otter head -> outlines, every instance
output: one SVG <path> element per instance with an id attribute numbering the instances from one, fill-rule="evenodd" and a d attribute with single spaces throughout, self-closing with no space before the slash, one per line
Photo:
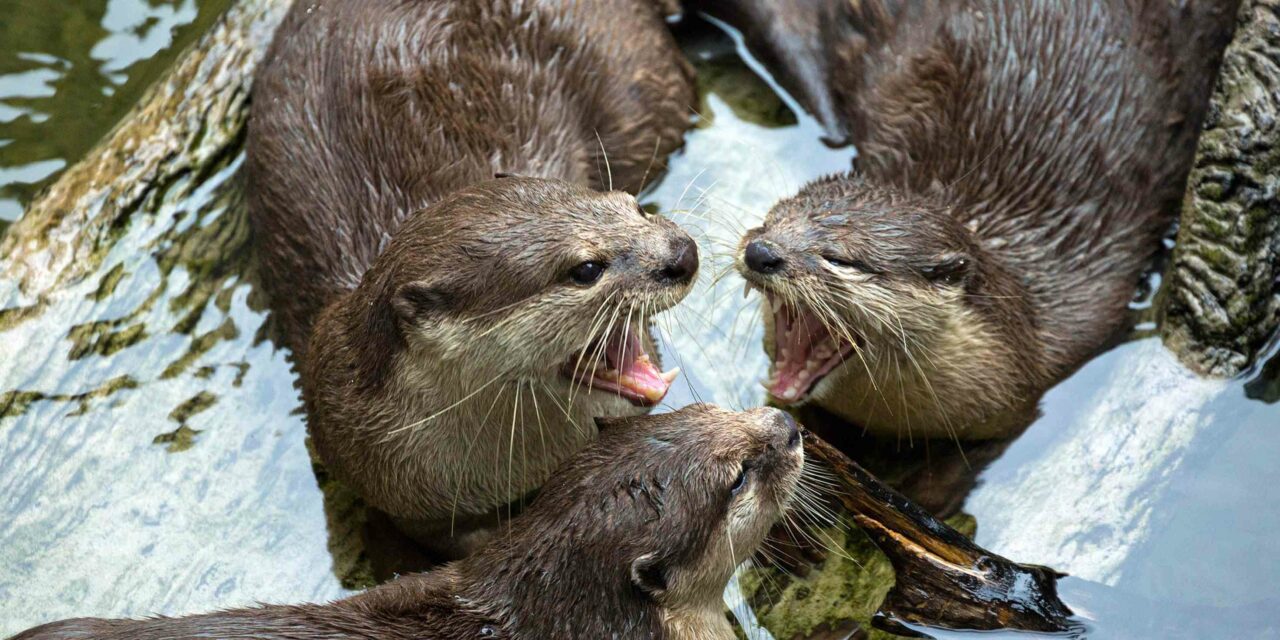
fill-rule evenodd
<path id="1" fill-rule="evenodd" d="M 503 552 L 488 557 L 499 566 L 516 566 L 509 576 L 517 610 L 529 610 L 547 602 L 558 614 L 537 616 L 550 628 L 523 629 L 532 637 L 606 637 L 624 621 L 635 630 L 625 637 L 652 637 L 643 633 L 646 624 L 667 630 L 661 637 L 718 637 L 726 625 L 721 595 L 736 567 L 755 552 L 772 526 L 784 515 L 796 490 L 805 460 L 798 425 L 784 412 L 766 407 L 736 414 L 710 405 L 696 405 L 668 414 L 622 419 L 601 419 L 600 440 L 563 464 L 549 480 L 517 528 L 517 536 Z"/>
<path id="2" fill-rule="evenodd" d="M 763 292 L 767 302 L 766 347 L 773 362 L 766 386 L 774 401 L 795 405 L 810 399 L 871 430 L 904 435 L 953 435 L 955 429 L 981 430 L 989 418 L 1015 402 L 1020 387 L 1029 380 L 1018 345 L 1029 346 L 1031 315 L 1022 288 L 984 248 L 940 196 L 909 193 L 846 175 L 816 181 L 772 209 L 762 226 L 745 234 L 738 251 L 737 268 L 751 286 Z"/>
<path id="3" fill-rule="evenodd" d="M 663 397 L 675 373 L 661 373 L 653 359 L 648 318 L 678 302 L 687 293 L 698 270 L 698 251 L 692 239 L 672 222 L 642 210 L 631 195 L 620 192 L 599 193 L 561 181 L 503 176 L 459 191 L 407 220 L 368 273 L 362 286 L 375 292 L 368 304 L 383 314 L 406 348 L 397 363 L 400 376 L 453 401 L 489 382 L 524 382 L 560 395 L 592 396 L 596 414 L 635 413 L 633 406 L 652 406 Z"/>

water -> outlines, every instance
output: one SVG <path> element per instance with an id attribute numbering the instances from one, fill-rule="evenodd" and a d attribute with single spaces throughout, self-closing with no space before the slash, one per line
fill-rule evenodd
<path id="1" fill-rule="evenodd" d="M 135 215 L 92 275 L 53 292 L 35 311 L 13 311 L 22 299 L 14 284 L 0 281 L 0 637 L 63 616 L 177 614 L 265 602 L 313 601 L 339 597 L 378 574 L 376 527 L 365 526 L 360 509 L 312 471 L 293 373 L 268 334 L 240 200 L 236 160 L 215 174 L 186 201 Z M 1091 638 L 1280 638 L 1271 614 L 1280 607 L 1280 506 L 1268 490 L 1280 483 L 1279 356 L 1238 381 L 1205 381 L 1188 373 L 1154 339 L 1135 339 L 1100 356 L 1044 397 L 1041 419 L 982 473 L 963 507 L 976 518 L 978 542 L 1018 561 L 1046 563 L 1073 574 L 1061 587 Z M 708 258 L 701 283 L 687 304 L 661 321 L 665 358 L 686 370 L 664 408 L 702 399 L 740 408 L 760 403 L 763 366 L 756 305 L 732 274 L 714 283 L 741 231 L 810 178 L 847 167 L 853 151 L 823 147 L 818 126 L 737 57 L 730 38 L 686 33 L 706 91 L 699 123 L 664 179 L 642 198 L 694 230 Z M 225 0 L 5 0 L 0 15 L 0 219 L 15 219 L 36 188 L 79 157 L 131 106 L 140 92 L 225 4 Z M 973 636 L 930 630 L 937 637 Z"/>
<path id="2" fill-rule="evenodd" d="M 19 216 L 33 195 L 68 165 L 84 155 L 97 140 L 135 104 L 142 93 L 167 67 L 174 54 L 198 37 L 228 4 L 230 0 L 5 0 L 0 5 L 0 231 Z"/>

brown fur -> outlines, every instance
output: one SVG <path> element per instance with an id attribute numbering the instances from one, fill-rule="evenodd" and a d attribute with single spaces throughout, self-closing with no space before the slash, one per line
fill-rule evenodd
<path id="1" fill-rule="evenodd" d="M 255 85 L 247 162 L 252 220 L 273 309 L 300 364 L 311 433 L 325 466 L 369 501 L 454 556 L 475 543 L 446 539 L 493 520 L 494 510 L 537 488 L 562 459 L 594 438 L 593 415 L 633 415 L 641 410 L 614 396 L 573 388 L 558 372 L 563 361 L 613 325 L 642 331 L 646 316 L 678 302 L 688 285 L 655 276 L 692 240 L 673 223 L 642 212 L 628 193 L 590 191 L 614 187 L 635 192 L 680 142 L 693 96 L 691 72 L 663 23 L 657 4 L 646 0 L 448 0 L 309 0 L 296 3 L 273 43 Z M 584 288 L 568 282 L 566 271 L 585 260 L 604 260 L 610 266 L 598 284 Z M 493 180 L 498 172 L 525 176 Z"/>
<path id="2" fill-rule="evenodd" d="M 805 104 L 828 105 L 827 125 L 835 137 L 848 137 L 859 149 L 855 173 L 818 180 L 774 207 L 764 224 L 743 239 L 767 241 L 787 262 L 782 272 L 767 275 L 740 268 L 752 282 L 779 299 L 818 309 L 835 332 L 858 337 L 863 347 L 813 388 L 814 402 L 883 435 L 980 438 L 1009 434 L 1026 419 L 1042 391 L 1078 367 L 1122 328 L 1136 285 L 1174 219 L 1217 66 L 1234 22 L 1235 0 L 1059 2 L 1055 0 L 864 1 L 812 7 L 810 2 L 760 1 L 772 11 L 825 11 L 806 37 L 822 42 L 823 61 L 787 60 L 782 71 L 822 68 L 826 81 L 796 84 Z M 936 269 L 961 256 L 969 266 L 942 282 Z"/>
<path id="3" fill-rule="evenodd" d="M 475 555 L 432 572 L 408 576 L 347 599 L 326 605 L 270 606 L 180 618 L 137 620 L 76 619 L 50 624 L 21 633 L 12 640 L 234 638 L 309 640 L 336 638 L 422 639 L 485 638 L 545 639 L 572 638 L 670 638 L 674 640 L 733 639 L 720 596 L 735 567 L 755 550 L 772 524 L 784 514 L 800 476 L 804 456 L 794 421 L 772 408 L 735 414 L 702 404 L 669 414 L 618 421 L 604 430 L 598 443 L 577 454 L 560 468 L 531 507 L 513 523 L 511 529 Z M 742 489 L 730 491 L 745 463 L 750 464 Z"/>

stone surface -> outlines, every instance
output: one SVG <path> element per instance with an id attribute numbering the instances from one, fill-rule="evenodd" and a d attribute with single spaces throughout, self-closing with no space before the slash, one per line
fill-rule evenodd
<path id="1" fill-rule="evenodd" d="M 1241 21 L 1232 45 L 1228 48 L 1187 188 L 1182 219 L 1162 301 L 1165 343 L 1189 366 L 1202 373 L 1229 377 L 1246 369 L 1280 323 L 1280 0 L 1250 0 L 1242 7 Z"/>

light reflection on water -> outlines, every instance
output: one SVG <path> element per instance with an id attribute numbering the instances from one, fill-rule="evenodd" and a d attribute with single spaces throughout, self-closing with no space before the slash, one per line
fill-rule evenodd
<path id="1" fill-rule="evenodd" d="M 293 378 L 283 353 L 257 337 L 266 316 L 245 279 L 244 222 L 235 198 L 237 161 L 216 174 L 186 202 L 134 220 L 94 276 L 54 293 L 42 313 L 0 332 L 0 440 L 0 618 L 0 637 L 42 621 L 83 615 L 114 616 L 188 612 L 267 601 L 325 600 L 344 594 L 333 571 L 324 511 L 306 447 Z M 20 297 L 12 283 L 0 283 L 0 306 L 9 307 Z"/>
<path id="2" fill-rule="evenodd" d="M 19 217 L 28 201 L 64 167 L 82 156 L 137 100 L 141 93 L 162 73 L 173 53 L 193 40 L 229 4 L 227 0 L 6 0 L 0 6 L 0 230 Z"/>

